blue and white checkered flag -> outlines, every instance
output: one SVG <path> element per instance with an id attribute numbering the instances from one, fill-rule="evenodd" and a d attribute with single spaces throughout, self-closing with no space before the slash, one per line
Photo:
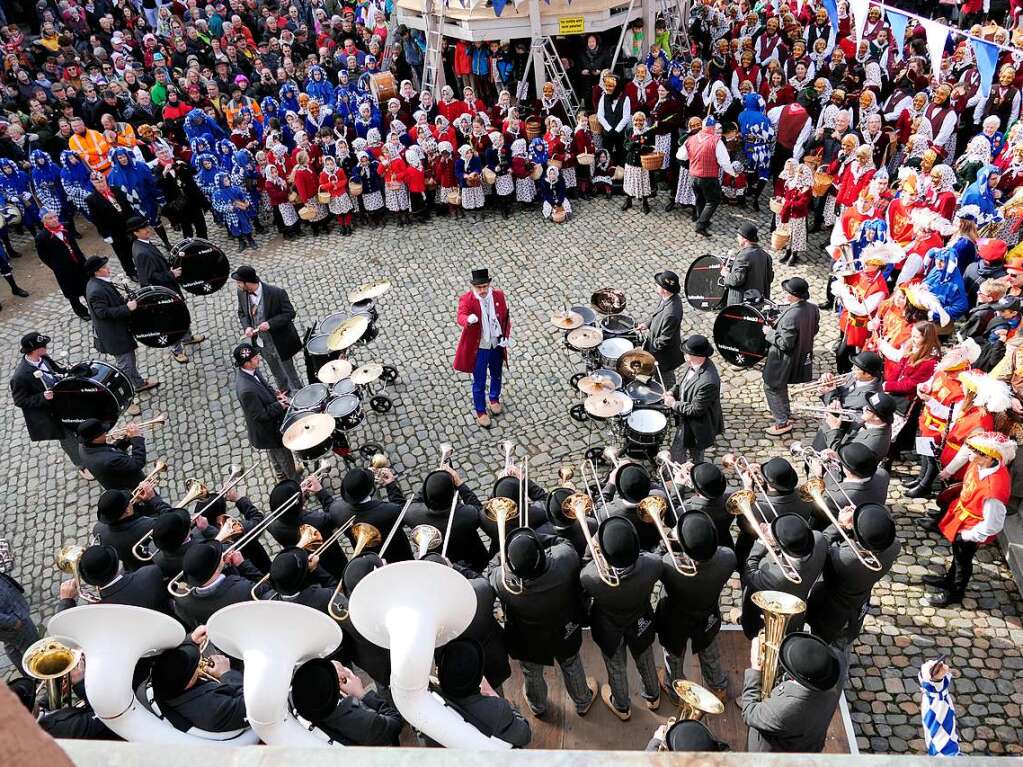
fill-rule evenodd
<path id="1" fill-rule="evenodd" d="M 947 674 L 940 680 L 936 682 L 929 681 L 929 663 L 920 672 L 919 680 L 921 691 L 921 713 L 928 756 L 957 756 L 960 752 L 954 703 L 950 694 L 951 678 Z"/>

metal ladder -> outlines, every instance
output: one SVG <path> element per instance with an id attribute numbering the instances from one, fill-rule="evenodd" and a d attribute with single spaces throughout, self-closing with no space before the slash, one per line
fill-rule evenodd
<path id="1" fill-rule="evenodd" d="M 547 78 L 554 86 L 569 119 L 574 126 L 575 116 L 579 108 L 579 102 L 569 81 L 560 57 L 551 37 L 546 36 L 533 41 L 533 45 L 539 48 L 543 59 L 545 73 Z"/>
<path id="2" fill-rule="evenodd" d="M 423 14 L 426 30 L 426 47 L 422 80 L 422 90 L 428 90 L 436 97 L 439 83 L 438 74 L 442 65 L 442 43 L 445 5 L 444 0 L 425 0 L 423 7 Z"/>
<path id="3" fill-rule="evenodd" d="M 679 49 L 686 47 L 688 41 L 687 30 L 687 9 L 682 8 L 683 0 L 659 0 L 659 8 L 660 14 L 670 34 L 671 53 L 675 55 Z"/>

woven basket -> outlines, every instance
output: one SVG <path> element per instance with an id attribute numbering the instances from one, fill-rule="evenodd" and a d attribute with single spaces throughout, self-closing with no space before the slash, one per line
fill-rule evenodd
<path id="1" fill-rule="evenodd" d="M 543 175 L 544 171 L 543 166 L 539 164 L 535 164 L 531 172 L 531 176 L 534 181 L 541 179 Z"/>
<path id="2" fill-rule="evenodd" d="M 331 199 L 331 195 L 329 191 L 324 187 L 320 187 L 317 194 L 317 201 L 323 204 L 328 204 Z"/>
<path id="3" fill-rule="evenodd" d="M 558 159 L 552 159 L 548 161 L 548 166 L 557 168 L 557 169 L 561 170 L 563 166 L 563 161 Z"/>
<path id="4" fill-rule="evenodd" d="M 621 166 L 615 166 L 613 170 L 612 177 L 612 182 L 622 182 L 624 179 L 624 168 Z"/>
<path id="5" fill-rule="evenodd" d="M 353 196 L 360 196 L 363 191 L 363 184 L 358 181 L 351 181 L 349 184 L 349 193 Z"/>
<path id="6" fill-rule="evenodd" d="M 600 122 L 598 116 L 595 114 L 590 114 L 588 118 L 589 126 L 592 133 L 598 135 L 603 133 L 603 127 Z"/>
<path id="7" fill-rule="evenodd" d="M 313 221 L 318 219 L 318 212 L 315 206 L 307 204 L 301 207 L 298 212 L 298 217 L 305 221 Z"/>
<path id="8" fill-rule="evenodd" d="M 776 197 L 772 197 L 769 202 L 769 207 L 772 212 L 776 214 L 780 214 L 784 206 L 784 202 L 782 198 Z"/>
<path id="9" fill-rule="evenodd" d="M 587 153 L 583 153 L 576 156 L 577 164 L 591 167 L 595 164 L 595 155 Z"/>
<path id="10" fill-rule="evenodd" d="M 816 171 L 813 176 L 813 180 L 812 193 L 814 197 L 823 197 L 827 195 L 831 187 L 834 180 L 833 176 L 821 171 Z"/>
<path id="11" fill-rule="evenodd" d="M 541 121 L 537 118 L 533 117 L 527 119 L 525 122 L 526 135 L 529 140 L 539 137 L 543 132 L 543 127 Z"/>
<path id="12" fill-rule="evenodd" d="M 771 238 L 772 248 L 776 251 L 781 251 L 786 249 L 791 239 L 791 233 L 789 229 L 780 227 L 772 233 Z"/>
<path id="13" fill-rule="evenodd" d="M 648 171 L 659 170 L 663 164 L 664 154 L 660 152 L 652 152 L 641 156 L 641 165 L 643 169 Z"/>
<path id="14" fill-rule="evenodd" d="M 461 204 L 461 196 L 459 190 L 455 189 L 447 193 L 447 203 L 450 205 L 457 206 Z"/>
<path id="15" fill-rule="evenodd" d="M 491 185 L 495 184 L 497 178 L 497 174 L 493 170 L 489 168 L 484 168 L 482 171 L 482 177 L 486 185 Z"/>
<path id="16" fill-rule="evenodd" d="M 551 215 L 552 221 L 559 224 L 564 222 L 567 218 L 567 214 L 565 210 L 562 206 L 556 206 L 553 210 Z"/>

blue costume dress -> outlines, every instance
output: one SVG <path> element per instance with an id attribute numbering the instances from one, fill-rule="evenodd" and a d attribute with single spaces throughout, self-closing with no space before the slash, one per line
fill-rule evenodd
<path id="1" fill-rule="evenodd" d="M 70 205 L 61 183 L 60 169 L 47 153 L 37 149 L 30 152 L 31 174 L 35 193 L 40 205 L 44 208 L 58 213 L 61 221 L 67 224 L 73 221 L 74 210 Z"/>
<path id="2" fill-rule="evenodd" d="M 960 210 L 969 206 L 976 206 L 979 210 L 977 217 L 977 226 L 982 226 L 997 218 L 997 204 L 994 198 L 992 189 L 989 188 L 989 178 L 994 173 L 1000 173 L 994 165 L 986 165 L 978 171 L 976 180 L 965 189 L 960 199 L 959 204 Z"/>
<path id="3" fill-rule="evenodd" d="M 757 94 L 750 93 L 745 96 L 743 102 L 745 108 L 738 117 L 738 124 L 743 143 L 743 152 L 747 171 L 754 174 L 763 181 L 770 178 L 770 167 L 775 137 L 775 130 L 766 114 L 763 99 Z"/>
<path id="4" fill-rule="evenodd" d="M 223 129 L 211 118 L 200 109 L 194 109 L 186 115 L 184 123 L 184 133 L 190 143 L 199 138 L 204 138 L 211 143 L 227 137 Z"/>
<path id="5" fill-rule="evenodd" d="M 135 159 L 134 155 L 126 148 L 120 147 L 111 151 L 112 167 L 107 179 L 110 186 L 122 189 L 136 213 L 144 217 L 154 226 L 160 226 L 160 207 L 165 201 L 162 193 L 148 165 Z"/>
<path id="6" fill-rule="evenodd" d="M 236 202 L 249 202 L 248 194 L 233 184 L 230 174 L 221 172 L 216 174 L 216 185 L 212 201 L 214 209 L 220 214 L 221 220 L 231 236 L 238 237 L 250 235 L 253 230 L 252 221 L 256 211 L 251 206 L 246 210 L 241 210 L 234 206 Z"/>
<path id="7" fill-rule="evenodd" d="M 231 176 L 234 185 L 245 191 L 254 210 L 259 209 L 261 193 L 258 188 L 258 183 L 261 179 L 261 175 L 256 167 L 251 154 L 248 150 L 242 149 L 234 152 Z"/>
<path id="8" fill-rule="evenodd" d="M 933 264 L 922 282 L 938 300 L 951 320 L 955 320 L 963 316 L 969 308 L 969 302 L 963 278 L 958 268 L 956 256 L 952 248 L 932 248 L 927 255 L 927 260 Z M 938 265 L 943 261 L 943 266 Z"/>
<path id="9" fill-rule="evenodd" d="M 60 157 L 61 168 L 60 173 L 61 184 L 67 197 L 76 209 L 88 219 L 89 213 L 85 198 L 94 190 L 90 178 L 90 169 L 72 150 L 64 150 Z"/>
<path id="10" fill-rule="evenodd" d="M 34 197 L 33 197 L 29 175 L 18 167 L 15 162 L 7 158 L 0 158 L 0 190 L 3 194 L 8 204 L 17 207 L 21 213 L 23 225 L 32 230 L 39 224 L 39 211 Z"/>
<path id="11" fill-rule="evenodd" d="M 308 69 L 308 78 L 305 84 L 305 93 L 311 98 L 317 99 L 321 105 L 331 106 L 333 102 L 334 88 L 329 81 L 324 70 L 320 66 L 314 65 Z"/>
<path id="12" fill-rule="evenodd" d="M 207 152 L 194 158 L 197 170 L 196 183 L 209 205 L 213 210 L 215 219 L 220 224 L 220 216 L 213 204 L 213 197 L 217 187 L 216 177 L 221 171 L 218 166 L 216 157 L 212 154 Z"/>

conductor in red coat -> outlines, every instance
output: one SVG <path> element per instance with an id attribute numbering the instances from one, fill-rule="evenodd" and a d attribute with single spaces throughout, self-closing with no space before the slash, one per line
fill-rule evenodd
<path id="1" fill-rule="evenodd" d="M 495 416 L 503 411 L 500 401 L 503 366 L 507 359 L 507 347 L 511 326 L 504 292 L 491 287 L 491 278 L 487 269 L 471 271 L 471 289 L 460 297 L 457 313 L 457 323 L 462 329 L 453 364 L 455 370 L 472 375 L 473 400 L 477 422 L 482 428 L 490 428 L 491 422 L 488 410 Z M 487 374 L 491 379 L 487 393 Z"/>

